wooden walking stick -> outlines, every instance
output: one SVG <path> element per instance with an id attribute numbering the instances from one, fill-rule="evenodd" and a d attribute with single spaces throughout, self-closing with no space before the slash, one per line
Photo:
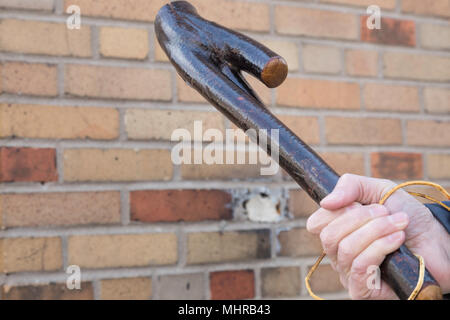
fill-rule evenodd
<path id="1" fill-rule="evenodd" d="M 288 68 L 284 59 L 269 49 L 246 36 L 206 20 L 199 16 L 195 8 L 186 1 L 178 1 L 169 3 L 161 8 L 155 20 L 155 29 L 159 43 L 182 78 L 194 88 L 208 101 L 236 125 L 243 130 L 253 129 L 257 131 L 279 129 L 279 141 L 271 141 L 271 135 L 267 137 L 267 146 L 277 144 L 279 152 L 279 164 L 309 195 L 313 199 L 318 203 L 333 190 L 339 178 L 338 174 L 308 146 L 267 109 L 242 76 L 241 71 L 250 73 L 271 88 L 280 85 L 287 76 Z M 419 260 L 403 245 L 399 250 L 387 256 L 381 267 L 382 277 L 402 300 L 408 298 L 416 286 L 418 280 Z M 416 299 L 442 299 L 441 289 L 430 273 L 426 269 L 423 286 Z"/>

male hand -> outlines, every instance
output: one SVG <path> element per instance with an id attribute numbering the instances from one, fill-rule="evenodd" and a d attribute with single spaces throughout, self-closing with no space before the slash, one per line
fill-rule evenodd
<path id="1" fill-rule="evenodd" d="M 398 190 L 382 205 L 377 204 L 384 194 L 396 185 L 391 181 L 348 174 L 344 174 L 339 180 L 333 192 L 321 201 L 321 207 L 307 220 L 307 230 L 315 234 L 319 234 L 324 250 L 331 261 L 332 267 L 339 273 L 342 284 L 349 292 L 352 299 L 399 299 L 392 289 L 382 280 L 380 289 L 372 289 L 367 286 L 367 279 L 372 275 L 366 271 L 373 265 L 379 266 L 383 261 L 386 255 L 396 250 L 404 243 L 413 253 L 421 255 L 424 259 L 427 268 L 440 285 L 444 293 L 450 292 L 450 236 L 426 207 L 413 197 L 403 190 Z"/>

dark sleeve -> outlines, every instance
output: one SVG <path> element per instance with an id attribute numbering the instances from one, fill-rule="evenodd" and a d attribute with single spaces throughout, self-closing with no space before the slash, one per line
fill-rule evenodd
<path id="1" fill-rule="evenodd" d="M 430 210 L 435 218 L 442 224 L 449 234 L 450 232 L 450 212 L 446 209 L 440 205 L 436 203 L 431 203 L 433 204 L 426 204 L 426 205 Z M 444 296 L 444 300 L 450 300 L 450 294 L 445 294 Z M 445 204 L 450 206 L 450 201 L 444 201 L 444 205 Z"/>
<path id="2" fill-rule="evenodd" d="M 436 203 L 432 203 L 430 204 L 426 204 L 426 207 L 431 211 L 433 215 L 444 227 L 447 231 L 449 234 L 450 232 L 450 212 L 442 206 Z M 449 206 L 450 206 L 450 201 L 444 201 L 443 203 Z"/>

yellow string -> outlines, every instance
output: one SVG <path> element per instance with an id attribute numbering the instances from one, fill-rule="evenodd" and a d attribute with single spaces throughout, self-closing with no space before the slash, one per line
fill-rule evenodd
<path id="1" fill-rule="evenodd" d="M 396 191 L 402 188 L 413 185 L 422 185 L 434 187 L 436 189 L 446 196 L 447 199 L 450 199 L 450 194 L 441 186 L 435 183 L 426 181 L 410 181 L 398 185 L 393 188 L 385 194 L 379 202 L 382 206 L 390 196 Z M 408 300 L 415 300 L 422 287 L 424 281 L 425 267 L 425 263 L 424 259 L 420 255 L 414 254 L 418 258 L 419 262 L 419 274 L 418 281 L 414 289 L 408 298 Z M 309 281 L 311 277 L 320 264 L 323 259 L 326 255 L 324 251 L 311 268 L 305 278 L 305 282 L 306 286 L 308 292 L 311 297 L 317 300 L 324 300 L 324 299 L 315 294 L 312 290 Z M 427 199 L 439 204 L 445 208 L 450 212 L 450 207 L 445 204 L 441 201 L 435 199 L 427 195 L 421 193 L 413 192 L 408 192 L 409 194 Z"/>

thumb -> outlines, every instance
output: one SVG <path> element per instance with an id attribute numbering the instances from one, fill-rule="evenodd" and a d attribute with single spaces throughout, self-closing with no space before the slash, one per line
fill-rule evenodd
<path id="1" fill-rule="evenodd" d="M 392 181 L 381 179 L 372 178 L 350 174 L 343 174 L 338 181 L 333 191 L 319 203 L 320 205 L 327 210 L 336 210 L 347 206 L 355 202 L 363 204 L 368 204 L 377 203 L 387 191 L 394 187 L 396 185 Z"/>

